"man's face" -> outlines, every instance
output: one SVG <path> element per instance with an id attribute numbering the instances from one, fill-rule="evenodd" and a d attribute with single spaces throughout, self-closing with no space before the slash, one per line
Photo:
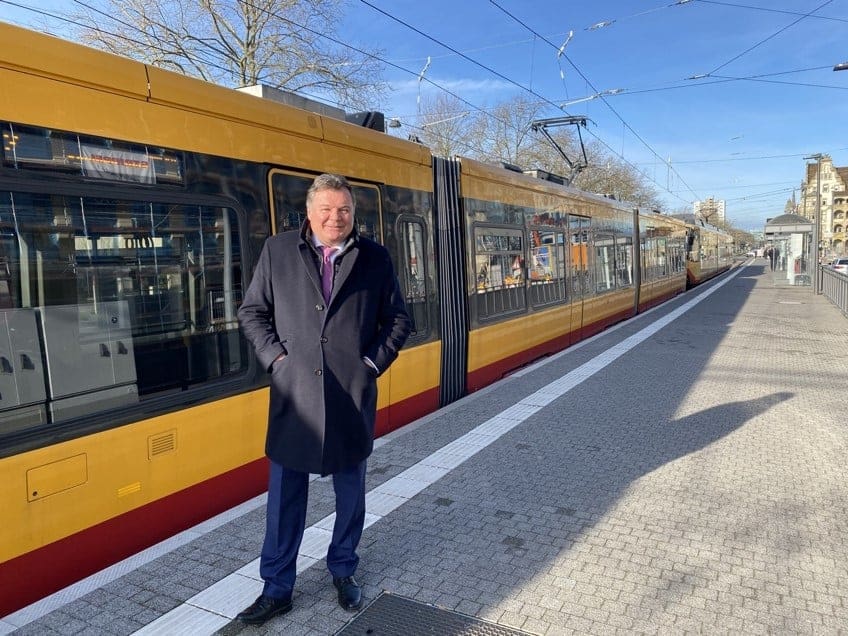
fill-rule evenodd
<path id="1" fill-rule="evenodd" d="M 354 208 L 351 194 L 346 190 L 323 189 L 314 193 L 311 201 L 307 206 L 307 216 L 312 230 L 321 243 L 328 246 L 341 246 L 353 230 Z"/>

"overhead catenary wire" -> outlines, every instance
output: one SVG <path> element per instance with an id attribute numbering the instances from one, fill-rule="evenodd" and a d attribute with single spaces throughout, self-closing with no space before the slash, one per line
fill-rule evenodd
<path id="1" fill-rule="evenodd" d="M 563 110 L 560 105 L 510 78 L 470 57 L 453 47 L 426 33 L 405 21 L 374 5 L 367 0 L 360 0 L 361 3 L 366 5 L 390 19 L 400 24 L 452 52 L 469 62 L 487 71 L 522 90 L 527 92 L 540 99 L 544 103 L 558 109 Z M 590 132 L 595 138 L 614 155 L 630 166 L 645 178 L 664 190 L 668 191 L 654 179 L 618 153 L 606 142 L 606 141 Z M 559 51 L 560 47 L 556 46 L 548 39 L 522 23 L 492 0 L 489 0 L 496 6 L 521 24 L 532 34 Z M 615 110 L 609 107 L 628 128 L 655 156 L 660 157 L 624 120 Z M 591 84 L 567 56 L 562 54 L 587 82 L 591 87 Z M 698 198 L 698 194 L 691 190 L 692 195 Z M 677 175 L 681 182 L 685 183 L 681 176 Z M 686 202 L 686 200 L 678 196 L 681 201 Z M 483 110 L 475 107 L 479 111 Z"/>
<path id="2" fill-rule="evenodd" d="M 781 33 L 787 30 L 833 2 L 833 0 L 827 0 L 806 14 L 803 14 L 795 20 L 753 45 L 713 69 L 705 74 L 708 76 L 725 67 L 757 48 L 766 42 L 772 39 Z"/>
<path id="3" fill-rule="evenodd" d="M 814 19 L 847 23 L 848 19 L 829 16 L 810 15 L 797 12 L 770 7 L 758 6 L 727 2 L 723 2 L 718 0 L 691 0 L 694 2 L 705 4 L 716 5 L 720 6 L 765 12 L 808 17 Z"/>
<path id="4" fill-rule="evenodd" d="M 640 136 L 621 115 L 611 106 L 603 95 L 599 95 L 599 98 L 633 135 L 656 157 L 663 161 L 663 159 L 644 138 Z M 503 7 L 494 0 L 488 1 L 531 33 L 537 36 L 556 50 L 559 48 L 553 42 L 541 35 Z M 601 93 L 568 56 L 564 54 L 562 55 L 591 88 L 594 93 Z M 640 170 L 633 164 L 622 157 L 603 140 L 596 136 L 599 141 L 615 155 L 636 169 L 652 182 L 661 187 L 656 181 Z M 701 198 L 674 168 L 670 163 L 666 162 L 667 167 L 686 187 L 696 199 Z M 662 188 L 667 191 L 667 188 Z"/>
<path id="5" fill-rule="evenodd" d="M 484 64 L 470 57 L 464 53 L 419 29 L 411 24 L 376 6 L 367 0 L 359 0 L 362 3 L 388 18 L 398 23 L 454 53 L 469 62 L 487 71 L 522 90 L 528 92 L 554 108 L 561 109 L 560 105 Z M 614 155 L 635 169 L 647 179 L 659 187 L 666 189 L 649 175 L 643 172 L 636 166 L 620 155 L 600 137 L 592 135 Z M 528 28 L 531 33 L 559 51 L 560 47 L 556 46 L 543 36 Z M 634 130 L 628 126 L 631 131 L 657 156 L 647 143 L 643 141 Z M 474 107 L 478 112 L 485 112 L 482 108 Z M 677 175 L 681 181 L 685 183 L 681 176 Z M 687 201 L 680 197 L 676 197 L 683 201 Z M 696 193 L 692 191 L 693 195 L 697 197 Z M 568 56 L 563 55 L 568 61 Z M 619 115 L 619 120 L 624 121 Z M 581 77 L 585 77 L 581 72 Z"/>
<path id="6" fill-rule="evenodd" d="M 678 0 L 671 4 L 667 4 L 656 7 L 625 16 L 597 22 L 583 29 L 587 31 L 597 30 L 625 20 L 645 15 L 691 2 L 693 0 Z"/>
<path id="7" fill-rule="evenodd" d="M 542 102 L 557 108 L 561 108 L 558 104 L 510 78 L 470 57 L 455 48 L 424 32 L 411 24 L 376 6 L 367 0 L 360 0 L 361 3 L 367 5 L 377 12 L 428 39 L 483 69 L 519 88 L 539 98 Z M 587 83 L 592 86 L 588 80 L 570 60 L 567 55 L 558 52 L 564 47 L 554 45 L 550 40 L 530 28 L 494 2 L 489 0 L 496 6 L 521 24 L 534 36 L 549 44 L 577 70 Z M 619 154 L 600 137 L 593 135 L 601 143 L 614 155 L 635 169 L 647 179 L 664 190 L 663 186 Z M 610 107 L 613 112 L 642 143 L 656 156 L 660 157 L 653 149 L 615 110 Z M 675 172 L 679 180 L 689 187 L 681 176 Z M 697 193 L 690 188 L 691 194 L 697 198 Z M 675 170 L 669 165 L 670 170 Z M 686 200 L 678 197 L 682 201 Z"/>

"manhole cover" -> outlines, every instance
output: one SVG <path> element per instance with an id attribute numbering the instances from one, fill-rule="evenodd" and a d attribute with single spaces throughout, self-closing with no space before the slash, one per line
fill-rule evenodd
<path id="1" fill-rule="evenodd" d="M 341 630 L 337 632 L 338 636 L 497 636 L 529 636 L 527 632 L 505 627 L 453 611 L 443 609 L 389 593 L 383 592 L 380 596 Z"/>

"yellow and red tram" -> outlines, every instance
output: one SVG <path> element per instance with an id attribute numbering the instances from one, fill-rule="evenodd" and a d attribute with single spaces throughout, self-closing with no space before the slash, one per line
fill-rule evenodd
<path id="1" fill-rule="evenodd" d="M 358 231 L 384 243 L 392 254 L 416 330 L 379 387 L 378 434 L 382 435 L 490 383 L 523 364 L 553 352 L 685 290 L 688 262 L 700 262 L 697 279 L 723 271 L 726 236 L 528 175 L 466 159 L 433 157 L 426 147 L 338 119 L 286 106 L 5 24 L 0 24 L 0 126 L 3 142 L 0 170 L 0 505 L 6 522 L 0 526 L 0 616 L 19 608 L 265 490 L 267 469 L 263 453 L 268 391 L 266 379 L 239 332 L 235 314 L 264 239 L 272 233 L 296 228 L 303 219 L 306 188 L 318 172 L 344 173 L 355 187 Z"/>

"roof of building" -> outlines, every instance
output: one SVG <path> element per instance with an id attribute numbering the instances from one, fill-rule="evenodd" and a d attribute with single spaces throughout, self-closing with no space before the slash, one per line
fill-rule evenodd
<path id="1" fill-rule="evenodd" d="M 764 233 L 766 237 L 772 237 L 785 236 L 798 233 L 808 233 L 813 231 L 813 224 L 811 220 L 805 217 L 795 214 L 784 214 L 768 220 L 764 228 Z"/>
<path id="2" fill-rule="evenodd" d="M 822 160 L 826 162 L 830 162 L 836 176 L 842 183 L 843 187 L 848 186 L 848 167 L 841 167 L 833 165 L 832 158 L 828 155 L 823 155 Z M 806 163 L 806 174 L 804 182 L 804 185 L 813 184 L 816 182 L 817 174 L 818 162 Z"/>
<path id="3" fill-rule="evenodd" d="M 771 219 L 767 223 L 767 225 L 779 225 L 802 224 L 811 224 L 810 220 L 800 215 L 789 213 L 791 214 L 784 214 Z"/>

